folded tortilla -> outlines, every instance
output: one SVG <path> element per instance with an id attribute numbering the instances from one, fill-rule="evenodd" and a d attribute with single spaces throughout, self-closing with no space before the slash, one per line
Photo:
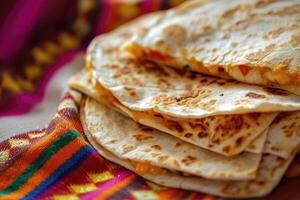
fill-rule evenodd
<path id="1" fill-rule="evenodd" d="M 87 129 L 94 139 L 98 141 L 100 145 L 104 147 L 119 157 L 137 161 L 137 166 L 141 168 L 139 162 L 148 163 L 152 165 L 165 168 L 169 170 L 192 174 L 210 179 L 227 180 L 247 180 L 255 178 L 257 169 L 261 158 L 261 154 L 257 154 L 245 152 L 236 156 L 228 157 L 200 148 L 169 135 L 139 124 L 129 118 L 98 103 L 89 96 L 81 110 L 81 118 Z"/>
<path id="2" fill-rule="evenodd" d="M 243 173 L 251 171 L 257 166 L 258 154 L 245 153 L 229 158 L 191 145 L 171 136 L 163 134 L 138 124 L 118 113 L 96 102 L 95 100 L 88 98 L 82 105 L 80 110 L 82 123 L 86 134 L 89 140 L 102 156 L 133 171 L 149 180 L 162 185 L 179 188 L 203 192 L 224 197 L 256 197 L 265 195 L 272 191 L 278 183 L 295 155 L 296 151 L 286 159 L 270 154 L 264 153 L 259 167 L 254 179 L 250 180 L 237 180 L 245 178 Z"/>
<path id="3" fill-rule="evenodd" d="M 299 146 L 300 140 L 300 112 L 298 111 L 296 112 L 288 112 L 280 113 L 277 117 L 272 123 L 268 133 L 268 135 L 264 149 L 265 152 L 282 157 L 283 158 L 287 158 L 291 156 L 293 154 L 298 152 L 294 152 L 300 149 L 295 147 Z"/>
<path id="4" fill-rule="evenodd" d="M 102 35 L 94 39 L 88 49 L 87 58 L 88 66 L 99 85 L 96 89 L 105 94 L 107 102 L 140 123 L 173 135 L 183 140 L 218 153 L 229 156 L 235 155 L 243 151 L 268 127 L 279 111 L 292 111 L 300 109 L 300 97 L 282 90 L 266 88 L 225 80 L 163 66 L 159 66 L 151 62 L 144 62 L 134 59 L 121 49 L 122 44 L 130 38 L 136 30 L 142 29 L 155 21 L 161 14 L 140 18 L 136 26 L 132 23 L 124 25 L 118 29 L 108 34 Z"/>
<path id="5" fill-rule="evenodd" d="M 178 68 L 188 68 L 194 71 L 221 77 L 229 78 L 248 83 L 270 86 L 288 90 L 299 95 L 300 93 L 300 73 L 299 69 L 300 63 L 300 0 L 283 0 L 279 1 L 269 0 L 193 0 L 165 12 L 150 26 L 137 31 L 131 41 L 125 44 L 125 48 L 140 59 L 153 61 Z"/>
<path id="6" fill-rule="evenodd" d="M 69 84 L 72 88 L 80 91 L 88 96 L 92 97 L 101 103 L 125 115 L 130 117 L 136 121 L 140 123 L 157 129 L 178 137 L 181 138 L 182 136 L 180 132 L 176 132 L 176 129 L 172 128 L 167 122 L 160 117 L 148 114 L 144 112 L 139 112 L 133 111 L 128 109 L 124 106 L 115 98 L 100 85 L 91 75 L 90 70 L 84 69 L 70 79 Z M 234 142 L 233 137 L 230 139 L 221 141 L 217 146 L 211 146 L 210 144 L 209 137 L 201 137 L 201 139 L 194 141 L 191 139 L 187 138 L 186 141 L 216 152 L 220 153 L 227 156 L 232 154 L 232 152 L 237 155 L 237 151 L 243 151 L 242 147 L 246 146 L 244 150 L 248 152 L 257 153 L 261 153 L 263 149 L 265 143 L 268 130 L 268 126 L 264 131 L 251 141 L 249 139 L 246 141 L 240 141 L 240 146 L 230 149 L 232 151 L 225 151 L 223 154 L 222 147 L 227 145 L 225 144 L 234 145 L 229 142 Z M 180 124 L 184 127 L 193 122 L 193 120 L 186 119 L 188 120 L 180 120 Z M 225 126 L 225 122 L 221 119 L 225 116 L 215 116 L 220 118 L 219 126 Z M 177 123 L 174 118 L 172 124 Z M 255 120 L 251 123 L 257 125 Z M 210 127 L 210 124 L 206 124 L 206 126 Z M 241 131 L 240 135 L 243 133 Z M 220 149 L 220 152 L 217 151 Z M 250 143 L 248 144 L 248 140 Z"/>

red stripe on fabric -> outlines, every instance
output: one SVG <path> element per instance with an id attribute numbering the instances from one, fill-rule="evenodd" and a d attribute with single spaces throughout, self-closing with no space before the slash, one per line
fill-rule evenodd
<path id="1" fill-rule="evenodd" d="M 18 199 L 24 196 L 30 192 L 49 176 L 62 164 L 68 159 L 84 145 L 83 139 L 78 137 L 72 141 L 65 146 L 56 153 L 49 158 L 45 163 L 33 176 L 29 178 L 27 182 L 21 186 L 18 190 L 10 194 L 5 196 L 6 198 L 17 199 Z"/>
<path id="2" fill-rule="evenodd" d="M 96 153 L 94 153 L 85 160 L 82 164 L 76 167 L 78 168 L 71 170 L 73 171 L 68 172 L 68 174 L 46 190 L 46 191 L 39 196 L 40 200 L 56 194 L 70 194 L 73 193 L 71 192 L 69 186 L 74 185 L 87 184 L 92 182 L 88 175 L 90 173 L 101 173 L 107 171 L 111 171 L 110 167 L 104 159 Z"/>
<path id="3" fill-rule="evenodd" d="M 31 145 L 28 149 L 19 160 L 18 160 L 9 168 L 0 175 L 0 188 L 4 188 L 8 185 L 23 172 L 23 170 L 35 160 L 45 148 L 46 148 L 58 137 L 63 134 L 65 133 L 61 131 L 53 130 L 55 131 L 51 134 L 46 136 L 37 143 Z"/>

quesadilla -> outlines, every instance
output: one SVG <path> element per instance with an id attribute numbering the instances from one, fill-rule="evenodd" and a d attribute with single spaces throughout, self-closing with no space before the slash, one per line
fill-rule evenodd
<path id="1" fill-rule="evenodd" d="M 90 97 L 92 97 L 99 102 L 125 115 L 130 117 L 144 125 L 149 125 L 157 129 L 162 130 L 168 133 L 174 134 L 174 129 L 169 129 L 169 127 L 161 118 L 153 117 L 153 116 L 143 112 L 137 112 L 130 110 L 125 107 L 115 98 L 109 93 L 105 90 L 101 86 L 91 75 L 91 71 L 85 69 L 80 72 L 74 76 L 72 78 L 69 82 L 70 86 L 74 89 L 78 90 Z M 259 134 L 245 149 L 245 151 L 255 153 L 262 153 L 263 148 L 265 143 L 268 130 L 268 128 L 266 128 L 263 133 Z M 209 138 L 203 139 L 201 142 L 205 144 Z M 207 148 L 216 152 L 212 146 L 208 146 Z M 224 141 L 229 144 L 234 140 Z M 245 145 L 242 140 L 241 146 Z M 220 145 L 225 146 L 221 141 Z M 181 119 L 181 124 L 185 124 L 182 121 Z M 138 118 L 134 117 L 138 115 Z M 190 142 L 193 143 L 193 141 Z"/>
<path id="2" fill-rule="evenodd" d="M 166 135 L 138 124 L 118 113 L 96 102 L 95 100 L 89 98 L 81 105 L 81 120 L 83 124 L 85 132 L 89 140 L 102 156 L 125 167 L 154 182 L 167 186 L 197 191 L 227 197 L 255 197 L 268 194 L 277 185 L 295 154 L 295 152 L 286 159 L 270 154 L 264 153 L 256 173 L 254 173 L 255 178 L 249 181 L 243 180 L 236 181 L 244 176 L 243 172 L 245 172 L 257 165 L 258 154 L 244 153 L 230 158 L 216 154 L 184 142 L 172 136 Z M 212 180 L 216 178 L 221 180 Z"/>
<path id="3" fill-rule="evenodd" d="M 297 78 L 294 73 L 297 69 L 298 55 L 298 44 L 287 40 L 293 38 L 297 31 L 298 9 L 296 1 L 241 0 L 205 1 L 196 0 L 186 3 L 174 9 L 144 16 L 122 26 L 110 33 L 104 34 L 94 39 L 88 48 L 85 68 L 71 79 L 69 83 L 71 87 L 80 91 L 87 96 L 81 101 L 80 116 L 86 137 L 102 156 L 135 172 L 146 179 L 165 186 L 193 190 L 220 196 L 239 198 L 264 196 L 274 189 L 299 151 L 300 143 L 299 121 L 300 115 L 300 97 L 285 90 L 246 84 L 231 79 L 241 80 L 245 82 L 290 89 L 297 88 Z M 299 173 L 295 164 L 288 172 L 288 177 Z M 281 27 L 278 36 L 270 37 L 269 31 Z M 264 29 L 267 37 L 262 41 L 263 34 L 255 30 Z M 282 28 L 283 24 L 292 28 L 287 31 Z M 248 58 L 252 56 L 262 57 L 257 60 Z M 275 22 L 272 17 L 276 20 L 280 14 L 282 18 Z M 235 76 L 243 74 L 242 78 Z M 283 81 L 286 76 L 288 81 Z"/>
<path id="4" fill-rule="evenodd" d="M 125 49 L 130 52 L 138 58 L 144 60 L 150 60 L 165 65 L 187 69 L 202 73 L 236 80 L 248 83 L 281 88 L 300 95 L 300 73 L 299 69 L 300 63 L 300 0 L 233 0 L 193 0 L 185 3 L 179 6 L 164 12 L 151 26 L 137 30 L 132 39 L 124 45 Z"/>
<path id="5" fill-rule="evenodd" d="M 277 117 L 272 123 L 268 133 L 268 139 L 264 142 L 266 143 L 265 148 L 265 152 L 285 158 L 287 158 L 294 154 L 297 149 L 296 147 L 299 146 L 300 140 L 300 111 L 295 111 L 297 112 L 288 112 L 280 113 Z"/>
<path id="6" fill-rule="evenodd" d="M 93 76 L 99 84 L 97 89 L 102 91 L 108 97 L 103 99 L 140 123 L 173 135 L 183 140 L 218 153 L 229 156 L 235 155 L 243 151 L 268 127 L 279 111 L 292 111 L 300 109 L 300 97 L 293 95 L 281 90 L 264 88 L 244 84 L 233 81 L 224 80 L 190 72 L 157 65 L 151 62 L 140 62 L 134 59 L 119 47 L 132 36 L 135 31 L 142 27 L 137 26 L 133 28 L 131 23 L 120 28 L 108 34 L 95 38 L 88 49 L 87 62 Z M 146 27 L 149 17 L 151 24 L 161 15 L 157 14 L 152 19 L 149 15 L 138 20 L 139 23 Z"/>
<path id="7" fill-rule="evenodd" d="M 100 143 L 100 145 L 109 150 L 119 157 L 151 164 L 155 166 L 162 167 L 167 169 L 200 176 L 211 179 L 226 180 L 246 180 L 255 178 L 257 169 L 261 158 L 261 154 L 257 154 L 245 152 L 233 157 L 228 157 L 200 148 L 169 135 L 139 124 L 129 118 L 98 103 L 94 100 L 88 97 L 84 105 L 81 109 L 82 115 L 82 120 L 92 137 Z M 141 167 L 138 162 L 132 164 Z"/>

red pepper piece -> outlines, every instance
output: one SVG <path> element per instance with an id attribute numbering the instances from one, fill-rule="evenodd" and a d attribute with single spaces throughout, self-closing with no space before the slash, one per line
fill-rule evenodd
<path id="1" fill-rule="evenodd" d="M 239 68 L 242 74 L 245 76 L 247 75 L 249 71 L 249 67 L 245 65 L 239 65 Z"/>
<path id="2" fill-rule="evenodd" d="M 161 53 L 154 51 L 150 51 L 149 55 L 151 55 L 149 56 L 158 60 L 165 60 L 169 58 L 170 58 L 170 56 L 161 54 Z"/>

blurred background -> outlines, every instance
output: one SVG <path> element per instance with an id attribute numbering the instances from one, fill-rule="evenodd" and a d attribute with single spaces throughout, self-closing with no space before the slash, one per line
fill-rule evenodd
<path id="1" fill-rule="evenodd" d="M 179 4 L 184 0 L 13 0 L 1 0 L 0 5 L 0 131 L 1 129 L 0 139 L 6 139 L 4 135 L 23 132 L 35 128 L 40 128 L 48 122 L 56 111 L 59 101 L 66 89 L 68 78 L 82 67 L 83 64 L 84 52 L 91 39 L 100 34 L 109 31 L 123 23 L 140 15 L 158 10 L 165 9 Z"/>

